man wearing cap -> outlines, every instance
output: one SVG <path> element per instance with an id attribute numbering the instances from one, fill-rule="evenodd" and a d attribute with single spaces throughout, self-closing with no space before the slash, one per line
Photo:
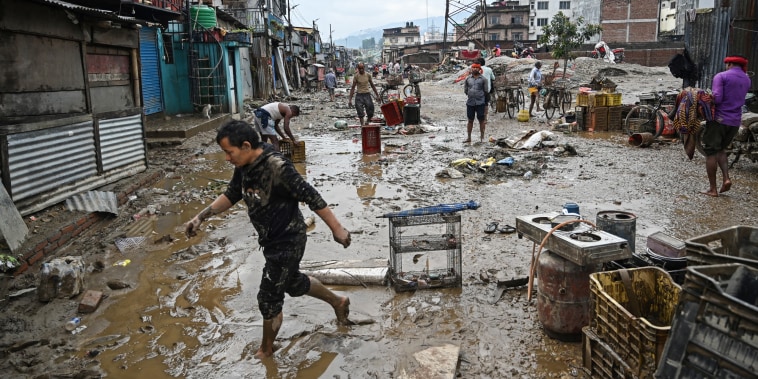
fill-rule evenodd
<path id="1" fill-rule="evenodd" d="M 490 91 L 487 82 L 481 74 L 481 64 L 475 63 L 470 67 L 471 75 L 467 77 L 464 83 L 464 92 L 468 98 L 466 103 L 467 107 L 467 139 L 463 143 L 470 143 L 473 126 L 474 116 L 479 121 L 480 135 L 480 141 L 484 141 L 485 127 L 485 94 Z"/>
<path id="2" fill-rule="evenodd" d="M 501 56 L 501 52 L 500 45 L 498 44 L 496 44 L 494 49 L 493 50 L 493 56 L 495 57 L 499 57 Z"/>
<path id="3" fill-rule="evenodd" d="M 714 120 L 707 122 L 702 138 L 702 142 L 706 156 L 706 170 L 709 182 L 709 189 L 702 193 L 716 198 L 721 193 L 729 191 L 732 185 L 728 172 L 728 165 L 727 156 L 725 151 L 737 134 L 741 123 L 742 111 L 746 95 L 751 86 L 751 79 L 746 75 L 748 61 L 744 56 L 732 55 L 724 59 L 726 70 L 715 75 L 712 82 L 712 92 L 715 109 Z M 717 171 L 720 167 L 722 174 L 722 184 L 718 192 L 716 181 Z"/>

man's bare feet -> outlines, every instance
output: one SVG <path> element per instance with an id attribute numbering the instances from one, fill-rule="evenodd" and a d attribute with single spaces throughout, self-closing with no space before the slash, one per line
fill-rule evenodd
<path id="1" fill-rule="evenodd" d="M 259 348 L 254 355 L 255 358 L 259 359 L 263 359 L 272 357 L 275 351 L 278 350 L 278 347 L 274 346 L 271 351 L 264 351 L 263 348 Z"/>
<path id="2" fill-rule="evenodd" d="M 340 303 L 336 306 L 334 308 L 337 319 L 338 325 L 352 325 L 353 323 L 348 319 L 349 313 L 349 309 L 350 301 L 348 297 L 342 297 Z"/>
<path id="3" fill-rule="evenodd" d="M 714 190 L 710 190 L 706 191 L 702 191 L 699 193 L 713 197 L 718 197 L 719 195 L 717 194 L 719 193 Z"/>
<path id="4" fill-rule="evenodd" d="M 731 187 L 732 183 L 730 180 L 725 180 L 727 181 L 724 181 L 720 190 L 718 191 L 721 193 L 723 193 L 729 191 Z"/>
<path id="5" fill-rule="evenodd" d="M 465 140 L 464 139 L 463 143 L 471 143 L 471 139 L 470 138 Z"/>

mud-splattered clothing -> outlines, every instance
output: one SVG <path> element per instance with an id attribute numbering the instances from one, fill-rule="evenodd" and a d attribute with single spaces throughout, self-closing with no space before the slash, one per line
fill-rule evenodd
<path id="1" fill-rule="evenodd" d="M 271 145 L 264 143 L 264 152 L 252 163 L 240 168 L 235 168 L 233 176 L 224 194 L 233 204 L 243 199 L 248 207 L 248 217 L 259 235 L 258 242 L 261 247 L 266 261 L 263 271 L 258 297 L 259 307 L 264 318 L 269 320 L 281 312 L 285 293 L 295 297 L 305 295 L 310 290 L 310 282 L 307 276 L 299 272 L 299 265 L 304 253 L 306 241 L 306 225 L 298 203 L 304 201 L 313 211 L 322 209 L 328 205 L 316 190 L 302 178 L 291 162 L 275 151 Z"/>

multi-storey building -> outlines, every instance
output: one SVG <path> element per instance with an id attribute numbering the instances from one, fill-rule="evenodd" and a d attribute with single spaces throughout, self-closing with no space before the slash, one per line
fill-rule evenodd
<path id="1" fill-rule="evenodd" d="M 382 59 L 383 62 L 393 62 L 400 58 L 399 51 L 406 46 L 419 45 L 421 44 L 421 38 L 419 26 L 413 24 L 413 22 L 406 22 L 405 26 L 393 28 L 383 29 L 383 36 Z"/>

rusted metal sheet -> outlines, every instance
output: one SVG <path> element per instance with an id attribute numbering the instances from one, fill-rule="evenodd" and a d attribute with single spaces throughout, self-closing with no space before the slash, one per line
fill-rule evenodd
<path id="1" fill-rule="evenodd" d="M 102 159 L 102 169 L 106 171 L 133 163 L 141 163 L 146 166 L 146 151 L 143 137 L 144 135 L 141 114 L 131 116 L 122 118 L 105 120 L 100 120 L 99 127 L 100 146 Z"/>
<path id="2" fill-rule="evenodd" d="M 8 151 L 8 161 L 11 196 L 15 202 L 52 190 L 61 186 L 90 176 L 97 175 L 93 122 L 89 121 L 69 125 L 23 133 L 7 135 Z"/>

